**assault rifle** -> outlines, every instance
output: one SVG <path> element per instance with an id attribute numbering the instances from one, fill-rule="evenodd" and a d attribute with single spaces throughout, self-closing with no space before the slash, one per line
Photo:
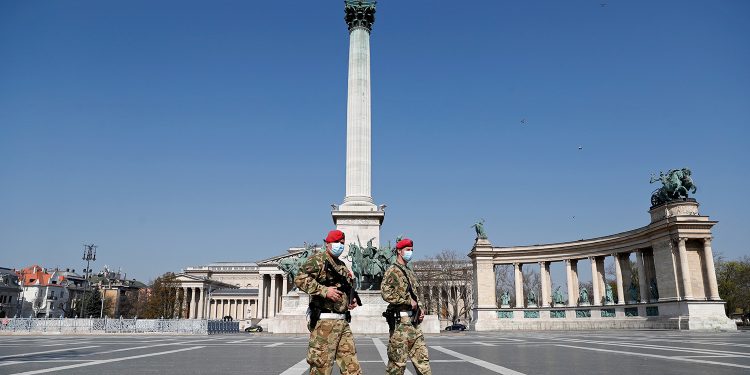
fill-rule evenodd
<path id="1" fill-rule="evenodd" d="M 421 309 L 419 305 L 419 301 L 413 289 L 409 278 L 405 270 L 401 267 L 397 265 L 398 268 L 400 269 L 407 281 L 407 290 L 410 294 L 411 298 L 415 301 L 416 307 L 412 311 L 411 322 L 414 327 L 421 323 L 420 318 L 421 313 Z"/>
<path id="2" fill-rule="evenodd" d="M 363 305 L 358 293 L 354 287 L 350 284 L 348 278 L 340 274 L 333 266 L 330 262 L 326 261 L 326 273 L 333 276 L 334 283 L 341 285 L 337 288 L 347 295 L 350 305 L 352 301 L 356 301 L 358 307 Z"/>

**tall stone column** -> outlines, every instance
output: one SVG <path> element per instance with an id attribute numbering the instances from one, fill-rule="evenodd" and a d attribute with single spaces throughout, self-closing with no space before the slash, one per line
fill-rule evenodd
<path id="1" fill-rule="evenodd" d="M 682 279 L 683 289 L 683 299 L 693 299 L 692 288 L 690 276 L 689 261 L 688 263 L 686 245 L 687 238 L 682 237 L 678 239 L 678 246 L 680 262 L 680 267 Z"/>
<path id="2" fill-rule="evenodd" d="M 577 272 L 577 261 L 572 259 L 568 259 L 565 261 L 566 267 L 567 284 L 568 298 L 568 306 L 573 307 L 577 306 L 578 302 L 578 288 L 577 277 L 574 272 Z"/>
<path id="3" fill-rule="evenodd" d="M 197 297 L 195 292 L 197 288 L 189 288 L 190 290 L 190 294 L 189 309 L 187 317 L 189 319 L 193 319 L 195 315 L 196 305 L 196 297 Z"/>
<path id="4" fill-rule="evenodd" d="M 282 283 L 283 287 L 282 292 L 282 296 L 287 294 L 288 292 L 289 281 L 287 276 L 285 273 L 283 276 L 283 281 Z"/>
<path id="5" fill-rule="evenodd" d="M 601 283 L 599 274 L 597 261 L 597 257 L 589 257 L 591 265 L 592 280 L 593 294 L 593 298 L 592 305 L 601 305 L 601 296 L 602 298 L 600 287 Z"/>
<path id="6" fill-rule="evenodd" d="M 713 258 L 711 242 L 711 238 L 704 238 L 704 246 L 705 270 L 705 274 L 708 280 L 709 289 L 708 294 L 708 300 L 720 300 L 720 296 L 718 290 L 718 286 L 715 267 Z"/>
<path id="7" fill-rule="evenodd" d="M 262 319 L 266 318 L 265 312 L 266 298 L 267 285 L 266 280 L 266 275 L 260 274 L 261 281 L 259 286 L 258 305 L 258 318 Z"/>
<path id="8" fill-rule="evenodd" d="M 541 300 L 540 307 L 550 307 L 550 300 L 551 288 L 550 281 L 549 262 L 543 261 L 539 263 L 540 267 L 541 293 Z"/>
<path id="9" fill-rule="evenodd" d="M 366 242 L 371 239 L 374 246 L 379 246 L 380 227 L 384 218 L 384 210 L 373 203 L 371 188 L 371 123 L 370 34 L 374 21 L 375 1 L 369 0 L 345 3 L 345 18 L 349 32 L 349 58 L 347 112 L 346 173 L 345 198 L 341 206 L 332 211 L 333 220 L 339 230 L 344 231 L 348 243 Z"/>
<path id="10" fill-rule="evenodd" d="M 646 278 L 645 265 L 644 253 L 642 249 L 639 249 L 636 253 L 636 259 L 639 281 L 640 303 L 649 303 L 648 281 L 649 282 Z"/>
<path id="11" fill-rule="evenodd" d="M 524 300 L 523 283 L 522 264 L 518 263 L 514 263 L 515 300 L 515 308 L 521 308 L 525 307 Z"/>
<path id="12" fill-rule="evenodd" d="M 268 317 L 271 318 L 276 315 L 276 297 L 277 293 L 276 288 L 277 288 L 276 281 L 276 275 L 272 273 L 270 281 L 270 288 L 268 300 L 269 301 L 268 306 L 269 306 L 268 311 Z"/>
<path id="13" fill-rule="evenodd" d="M 623 274 L 622 269 L 621 258 L 621 254 L 617 253 L 611 254 L 614 258 L 615 264 L 616 284 L 617 300 L 617 304 L 625 304 L 625 300 L 623 282 Z"/>

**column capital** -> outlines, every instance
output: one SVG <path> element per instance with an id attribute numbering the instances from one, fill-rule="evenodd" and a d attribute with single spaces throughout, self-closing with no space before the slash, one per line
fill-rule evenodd
<path id="1" fill-rule="evenodd" d="M 350 32 L 359 28 L 366 30 L 369 34 L 375 21 L 376 4 L 377 2 L 373 0 L 345 0 L 345 21 L 347 24 Z"/>
<path id="2" fill-rule="evenodd" d="M 703 238 L 704 244 L 704 246 L 710 246 L 712 242 L 712 238 L 714 237 L 708 236 L 710 237 L 705 237 Z"/>

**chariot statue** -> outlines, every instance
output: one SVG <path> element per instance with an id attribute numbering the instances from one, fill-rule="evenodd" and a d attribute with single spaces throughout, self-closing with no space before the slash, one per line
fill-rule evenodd
<path id="1" fill-rule="evenodd" d="M 650 183 L 661 182 L 662 186 L 654 191 L 651 196 L 651 201 L 652 207 L 673 201 L 687 199 L 689 193 L 696 194 L 697 188 L 691 179 L 691 171 L 687 168 L 671 169 L 666 173 L 660 172 L 658 177 L 652 174 Z"/>

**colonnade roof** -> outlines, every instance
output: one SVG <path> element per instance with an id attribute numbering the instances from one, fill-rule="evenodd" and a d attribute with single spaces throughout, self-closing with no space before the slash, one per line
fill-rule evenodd
<path id="1" fill-rule="evenodd" d="M 605 236 L 566 242 L 505 247 L 501 246 L 495 247 L 488 242 L 484 243 L 477 242 L 469 256 L 492 257 L 496 264 L 526 263 L 546 261 L 563 261 L 569 259 L 581 259 L 593 256 L 606 256 L 618 253 L 625 253 L 650 248 L 652 243 L 659 239 L 680 236 L 699 238 L 711 237 L 711 228 L 717 221 L 711 221 L 705 216 L 682 216 L 680 217 L 669 217 L 636 229 Z"/>

